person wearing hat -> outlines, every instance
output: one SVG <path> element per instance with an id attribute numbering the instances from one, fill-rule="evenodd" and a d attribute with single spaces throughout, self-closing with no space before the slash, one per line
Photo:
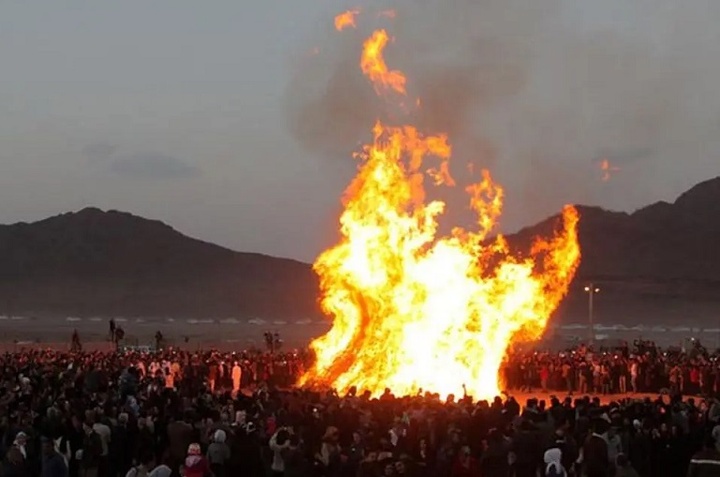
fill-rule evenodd
<path id="1" fill-rule="evenodd" d="M 205 477 L 211 472 L 209 464 L 206 458 L 202 454 L 201 446 L 197 443 L 193 443 L 188 446 L 187 456 L 184 462 L 184 477 Z"/>

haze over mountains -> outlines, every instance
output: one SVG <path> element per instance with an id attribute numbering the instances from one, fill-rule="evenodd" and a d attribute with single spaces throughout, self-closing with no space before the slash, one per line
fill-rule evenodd
<path id="1" fill-rule="evenodd" d="M 89 208 L 36 222 L 0 226 L 0 314 L 40 316 L 118 316 L 299 319 L 318 316 L 317 295 L 318 281 L 309 264 L 257 254 L 236 252 L 188 237 L 162 223 L 126 213 Z M 563 320 L 576 321 L 585 318 L 587 302 L 581 287 L 590 280 L 599 283 L 604 292 L 598 299 L 598 314 L 617 316 L 616 323 L 650 317 L 663 321 L 704 314 L 704 320 L 720 317 L 720 176 L 693 187 L 671 204 L 659 202 L 630 214 L 606 211 L 595 207 L 581 207 L 580 238 L 583 257 L 576 281 L 558 314 Z M 557 222 L 556 216 L 508 237 L 512 245 L 523 249 L 534 235 L 547 235 Z"/>

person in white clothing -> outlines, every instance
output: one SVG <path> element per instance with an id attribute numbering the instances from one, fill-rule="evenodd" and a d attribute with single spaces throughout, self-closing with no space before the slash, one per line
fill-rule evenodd
<path id="1" fill-rule="evenodd" d="M 236 395 L 239 393 L 241 384 L 242 373 L 242 369 L 237 361 L 236 361 L 233 366 L 231 374 L 233 385 L 233 394 Z"/>

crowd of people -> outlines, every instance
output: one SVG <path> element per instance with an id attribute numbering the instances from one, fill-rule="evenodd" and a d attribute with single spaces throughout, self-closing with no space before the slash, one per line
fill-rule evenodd
<path id="1" fill-rule="evenodd" d="M 664 390 L 676 391 L 687 395 L 712 394 L 720 392 L 720 353 L 709 353 L 698 340 L 692 340 L 689 349 L 673 348 L 662 350 L 652 342 L 638 340 L 631 346 L 626 343 L 608 349 L 600 347 L 595 351 L 583 345 L 560 352 L 517 351 L 509 355 L 503 366 L 503 374 L 508 388 L 530 392 L 536 390 L 599 395 L 634 393 L 658 393 Z"/>
<path id="2" fill-rule="evenodd" d="M 377 398 L 353 390 L 341 396 L 330 390 L 297 389 L 291 385 L 311 357 L 303 353 L 258 351 L 247 353 L 119 350 L 111 353 L 28 351 L 0 356 L 0 445 L 3 457 L 0 477 L 161 477 L 180 476 L 457 477 L 618 476 L 699 477 L 720 475 L 720 402 L 713 398 L 717 389 L 711 377 L 718 373 L 713 356 L 699 346 L 689 352 L 661 351 L 648 342 L 634 348 L 592 351 L 583 347 L 561 353 L 513 352 L 503 368 L 510 389 L 526 391 L 555 390 L 560 398 L 545 393 L 547 399 L 516 399 L 512 390 L 490 402 L 474 400 L 471 396 L 443 397 L 429 393 L 407 397 L 393 396 L 389 390 Z M 610 398 L 589 398 L 586 394 L 616 394 Z M 633 392 L 656 393 L 651 397 L 641 397 Z"/>

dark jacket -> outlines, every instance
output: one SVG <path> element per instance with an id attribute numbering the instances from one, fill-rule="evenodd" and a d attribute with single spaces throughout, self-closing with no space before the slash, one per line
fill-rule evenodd
<path id="1" fill-rule="evenodd" d="M 691 459 L 687 477 L 720 477 L 720 453 L 714 449 L 705 449 L 695 454 Z"/>
<path id="2" fill-rule="evenodd" d="M 81 469 L 99 469 L 102 452 L 102 443 L 100 435 L 94 431 L 86 435 L 83 441 L 81 465 Z"/>
<path id="3" fill-rule="evenodd" d="M 50 455 L 44 455 L 42 459 L 41 477 L 68 477 L 68 469 L 64 459 L 58 452 L 54 452 Z"/>
<path id="4" fill-rule="evenodd" d="M 597 434 L 591 434 L 587 439 L 583 447 L 583 467 L 587 477 L 606 477 L 609 473 L 609 468 L 608 447 L 604 438 Z"/>

